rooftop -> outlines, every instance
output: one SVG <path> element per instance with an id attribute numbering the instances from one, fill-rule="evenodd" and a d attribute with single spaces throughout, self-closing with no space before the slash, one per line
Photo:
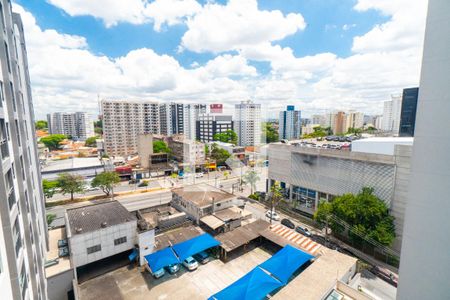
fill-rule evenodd
<path id="1" fill-rule="evenodd" d="M 67 170 L 74 169 L 101 167 L 103 166 L 101 162 L 98 158 L 94 157 L 79 158 L 75 157 L 75 158 L 47 161 L 47 164 L 42 166 L 42 172 L 50 172 Z"/>
<path id="2" fill-rule="evenodd" d="M 182 227 L 159 235 L 155 237 L 155 251 L 160 250 L 172 245 L 186 241 L 202 234 L 199 228 L 194 226 L 189 226 L 187 227 Z"/>
<path id="3" fill-rule="evenodd" d="M 191 202 L 200 207 L 206 206 L 212 204 L 213 200 L 217 203 L 226 200 L 235 198 L 235 195 L 205 183 L 201 183 L 199 184 L 193 185 L 177 188 L 172 189 L 172 192 L 183 198 L 183 199 Z"/>
<path id="4" fill-rule="evenodd" d="M 217 235 L 215 238 L 221 242 L 221 246 L 224 250 L 228 252 L 233 250 L 259 237 L 261 233 L 268 228 L 269 228 L 270 224 L 266 221 L 259 219 L 256 221 L 222 234 Z"/>
<path id="5" fill-rule="evenodd" d="M 124 206 L 117 201 L 111 201 L 109 202 L 100 203 L 67 210 L 67 214 L 69 223 L 69 234 L 85 233 L 94 231 L 120 224 L 132 221 L 137 220 L 135 216 L 128 211 Z"/>

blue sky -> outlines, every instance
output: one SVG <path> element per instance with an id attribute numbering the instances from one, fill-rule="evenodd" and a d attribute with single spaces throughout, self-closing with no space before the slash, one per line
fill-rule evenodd
<path id="1" fill-rule="evenodd" d="M 152 98 L 159 101 L 182 100 L 232 103 L 249 98 L 265 103 L 269 111 L 289 103 L 302 107 L 310 114 L 336 109 L 350 109 L 365 110 L 368 114 L 381 112 L 382 102 L 405 86 L 418 84 L 424 14 L 420 12 L 426 1 L 410 5 L 418 11 L 417 20 L 406 17 L 400 9 L 406 0 L 381 1 L 373 0 L 259 0 L 254 10 L 252 5 L 255 0 L 234 1 L 249 6 L 240 10 L 240 6 L 226 1 L 164 0 L 130 0 L 126 9 L 137 8 L 126 15 L 117 0 L 98 0 L 104 4 L 95 7 L 89 0 L 66 1 L 60 0 L 37 1 L 16 0 L 15 9 L 27 14 L 26 33 L 31 35 L 30 69 L 38 115 L 43 115 L 50 102 L 61 99 L 53 109 L 80 109 L 95 110 L 95 94 L 106 97 Z M 60 87 L 55 82 L 61 69 L 49 65 L 47 74 L 42 74 L 42 64 L 58 61 L 39 57 L 44 46 L 32 41 L 40 39 L 39 34 L 46 37 L 47 46 L 55 52 L 53 58 L 66 61 L 72 56 L 75 71 L 79 73 L 75 59 L 84 59 L 77 65 L 90 64 L 98 70 L 111 68 L 111 72 L 127 78 L 90 78 L 85 74 L 71 74 L 71 85 L 62 79 Z M 391 62 L 405 56 L 404 65 L 414 64 L 405 70 L 406 76 L 402 81 L 395 77 L 388 85 L 384 78 L 371 78 L 373 70 L 359 66 L 366 61 L 371 64 L 379 58 L 378 74 L 390 74 L 389 66 L 396 69 L 391 71 L 397 75 L 402 64 Z M 227 24 L 226 17 L 215 25 L 217 16 L 230 16 L 234 23 Z M 197 89 L 186 88 L 185 78 L 194 78 L 198 80 L 189 84 Z M 406 40 L 405 45 L 394 45 L 395 39 Z M 412 26 L 416 32 L 401 30 L 405 25 Z M 83 87 L 89 81 L 99 81 L 96 85 Z M 254 29 L 255 43 L 248 42 Z M 129 82 L 117 89 L 117 82 Z M 161 20 L 161 28 L 156 28 L 156 20 Z M 173 7 L 163 7 L 170 1 Z M 79 83 L 72 79 L 79 75 Z M 143 83 L 142 76 L 150 78 Z M 134 53 L 138 49 L 146 49 L 138 53 Z M 342 78 L 348 72 L 349 79 Z M 362 76 L 357 81 L 354 76 Z M 56 47 L 50 47 L 53 41 Z"/>

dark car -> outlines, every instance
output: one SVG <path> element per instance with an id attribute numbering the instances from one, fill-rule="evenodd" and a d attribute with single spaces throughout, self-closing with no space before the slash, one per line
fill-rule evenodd
<path id="1" fill-rule="evenodd" d="M 297 232 L 302 234 L 308 237 L 311 237 L 312 235 L 307 228 L 302 228 L 301 226 L 297 226 L 295 229 L 296 232 L 297 230 Z"/>
<path id="2" fill-rule="evenodd" d="M 61 239 L 59 240 L 58 241 L 58 248 L 66 247 L 68 244 L 68 243 L 67 239 Z"/>
<path id="3" fill-rule="evenodd" d="M 203 251 L 194 255 L 193 256 L 196 260 L 202 264 L 205 264 L 209 262 L 210 261 L 210 257 L 207 252 Z"/>
<path id="4" fill-rule="evenodd" d="M 293 229 L 295 228 L 295 224 L 293 222 L 288 219 L 285 218 L 281 220 L 281 224 L 285 225 L 287 227 Z"/>
<path id="5" fill-rule="evenodd" d="M 58 253 L 59 257 L 64 257 L 69 256 L 69 248 L 67 247 L 62 247 L 64 248 L 59 248 Z"/>

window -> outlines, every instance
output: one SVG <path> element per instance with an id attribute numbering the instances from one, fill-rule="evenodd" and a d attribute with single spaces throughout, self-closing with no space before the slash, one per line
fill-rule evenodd
<path id="1" fill-rule="evenodd" d="M 90 247 L 87 248 L 87 254 L 90 254 L 101 251 L 101 245 L 99 245 L 101 244 Z"/>
<path id="2" fill-rule="evenodd" d="M 7 61 L 8 69 L 9 73 L 11 73 L 11 66 L 10 62 L 9 51 L 7 43 L 5 41 L 4 46 L 5 44 L 5 49 Z"/>
<path id="3" fill-rule="evenodd" d="M 122 237 L 114 240 L 114 245 L 116 246 L 127 242 L 127 237 L 125 236 L 126 237 Z"/>
<path id="4" fill-rule="evenodd" d="M 0 81 L 0 107 L 4 106 L 3 105 L 4 100 L 3 87 L 3 83 L 4 82 Z"/>
<path id="5" fill-rule="evenodd" d="M 12 82 L 10 82 L 11 95 L 12 99 L 13 107 L 14 112 L 16 112 L 16 103 L 15 94 L 14 87 Z"/>

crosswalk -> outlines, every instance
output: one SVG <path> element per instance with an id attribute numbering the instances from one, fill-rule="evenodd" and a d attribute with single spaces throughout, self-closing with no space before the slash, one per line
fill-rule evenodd
<path id="1" fill-rule="evenodd" d="M 315 255 L 321 247 L 321 245 L 315 242 L 309 238 L 283 225 L 279 224 L 275 224 L 270 227 L 272 232 L 282 237 L 292 243 L 297 245 L 300 248 L 313 255 Z"/>

